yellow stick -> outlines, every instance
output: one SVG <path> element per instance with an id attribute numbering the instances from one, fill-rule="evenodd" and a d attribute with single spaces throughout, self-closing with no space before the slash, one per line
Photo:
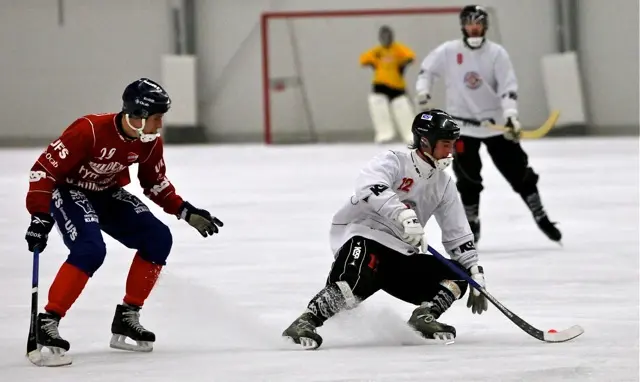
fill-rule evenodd
<path id="1" fill-rule="evenodd" d="M 521 139 L 538 139 L 544 137 L 555 125 L 559 117 L 560 113 L 558 110 L 554 110 L 550 115 L 543 125 L 536 129 L 532 130 L 521 130 Z M 498 130 L 504 132 L 511 129 L 507 127 L 499 125 L 487 124 L 491 129 Z"/>

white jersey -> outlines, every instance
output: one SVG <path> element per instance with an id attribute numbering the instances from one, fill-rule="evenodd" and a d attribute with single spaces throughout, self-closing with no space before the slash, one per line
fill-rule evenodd
<path id="1" fill-rule="evenodd" d="M 488 40 L 478 49 L 469 49 L 461 39 L 445 42 L 428 54 L 421 64 L 421 70 L 416 83 L 416 89 L 418 93 L 422 92 L 431 93 L 434 81 L 439 78 L 444 79 L 446 87 L 446 112 L 452 116 L 481 121 L 491 119 L 502 126 L 505 122 L 503 116 L 504 110 L 509 110 L 517 114 L 517 96 L 518 86 L 516 76 L 509 55 L 501 45 Z M 463 123 L 458 123 L 461 127 L 461 135 L 482 138 L 499 135 L 503 133 L 485 127 L 481 127 Z"/>
<path id="2" fill-rule="evenodd" d="M 442 171 L 435 170 L 420 158 L 415 151 L 409 153 L 403 152 L 389 151 L 373 158 L 357 177 L 355 193 L 333 217 L 330 236 L 332 250 L 335 256 L 340 249 L 352 236 L 360 236 L 371 239 L 387 247 L 404 254 L 420 253 L 420 249 L 413 246 L 402 240 L 403 228 L 397 218 L 401 211 L 410 208 L 415 211 L 420 222 L 424 227 L 433 214 L 442 230 L 442 241 L 443 245 L 452 258 L 467 268 L 478 263 L 477 254 L 475 248 L 458 250 L 464 244 L 469 242 L 473 243 L 473 236 L 464 212 L 463 206 L 458 196 L 455 184 L 450 175 Z"/>

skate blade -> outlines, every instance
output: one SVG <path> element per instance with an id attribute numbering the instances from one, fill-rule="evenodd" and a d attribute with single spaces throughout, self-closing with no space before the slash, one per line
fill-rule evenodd
<path id="1" fill-rule="evenodd" d="M 307 337 L 300 337 L 298 341 L 296 341 L 293 337 L 289 336 L 285 336 L 286 340 L 287 339 L 294 344 L 298 346 L 303 348 L 305 350 L 313 350 L 317 349 L 320 345 L 317 341 L 311 338 Z"/>
<path id="2" fill-rule="evenodd" d="M 153 349 L 153 342 L 147 341 L 135 341 L 136 343 L 135 345 L 126 342 L 127 337 L 123 335 L 113 334 L 110 343 L 110 347 L 116 349 L 129 351 L 144 352 L 151 352 Z"/>
<path id="3" fill-rule="evenodd" d="M 442 345 L 449 345 L 455 343 L 455 337 L 452 333 L 448 332 L 437 332 L 426 335 L 417 330 L 413 329 L 415 332 L 417 334 L 426 340 L 428 343 Z"/>
<path id="4" fill-rule="evenodd" d="M 72 364 L 72 357 L 66 355 L 66 351 L 64 349 L 55 347 L 45 347 L 50 351 L 48 352 L 42 353 L 43 345 L 37 345 L 37 349 L 32 351 L 27 354 L 27 357 L 31 363 L 37 366 L 42 367 L 53 367 L 66 366 Z"/>
<path id="5" fill-rule="evenodd" d="M 453 334 L 452 333 L 444 332 L 437 332 L 433 334 L 433 340 L 444 345 L 449 345 L 455 343 L 455 338 Z"/>

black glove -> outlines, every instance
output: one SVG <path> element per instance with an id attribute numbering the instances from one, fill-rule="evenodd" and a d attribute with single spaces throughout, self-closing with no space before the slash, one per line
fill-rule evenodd
<path id="1" fill-rule="evenodd" d="M 28 244 L 29 251 L 34 252 L 36 248 L 41 252 L 46 248 L 49 233 L 53 227 L 54 223 L 54 219 L 51 215 L 43 213 L 37 213 L 31 216 L 31 221 L 26 233 L 25 238 Z"/>
<path id="2" fill-rule="evenodd" d="M 203 209 L 199 209 L 195 207 L 188 202 L 185 201 L 179 209 L 178 218 L 184 220 L 193 227 L 197 229 L 203 237 L 211 236 L 214 233 L 218 233 L 219 229 L 217 228 L 223 226 L 223 222 L 216 217 L 212 217 L 210 213 Z"/>

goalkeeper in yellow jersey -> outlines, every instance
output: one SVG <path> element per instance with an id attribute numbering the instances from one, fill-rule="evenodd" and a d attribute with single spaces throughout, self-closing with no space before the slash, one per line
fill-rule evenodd
<path id="1" fill-rule="evenodd" d="M 370 114 L 375 132 L 375 143 L 384 143 L 392 141 L 395 137 L 394 120 L 400 133 L 402 140 L 409 144 L 413 139 L 411 130 L 414 114 L 413 107 L 405 92 L 404 72 L 407 66 L 412 63 L 415 58 L 415 53 L 408 47 L 394 40 L 393 30 L 388 26 L 382 26 L 379 30 L 379 44 L 361 55 L 360 61 L 361 66 L 371 66 L 374 70 L 372 85 L 372 92 L 368 98 Z"/>

